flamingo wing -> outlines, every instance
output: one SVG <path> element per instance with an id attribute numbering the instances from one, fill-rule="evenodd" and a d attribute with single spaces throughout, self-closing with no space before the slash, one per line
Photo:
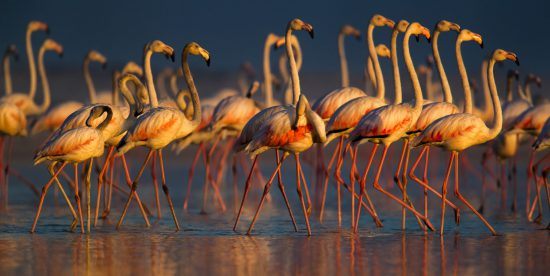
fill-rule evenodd
<path id="1" fill-rule="evenodd" d="M 488 130 L 483 120 L 480 118 L 472 114 L 462 113 L 445 116 L 437 120 L 431 124 L 414 139 L 412 143 L 414 147 L 425 144 L 440 144 L 456 138 L 462 138 L 466 140 L 470 140 L 474 145 L 474 141 L 483 140 Z"/>
<path id="2" fill-rule="evenodd" d="M 218 104 L 214 110 L 211 126 L 212 129 L 216 130 L 224 128 L 229 128 L 241 131 L 244 126 L 259 110 L 254 101 L 248 98 L 241 96 L 232 96 L 224 99 Z"/>
<path id="3" fill-rule="evenodd" d="M 340 106 L 353 99 L 360 97 L 367 96 L 361 89 L 354 87 L 346 87 L 342 88 L 336 89 L 326 94 L 318 100 L 313 104 L 312 109 L 324 120 L 328 120 Z"/>
<path id="4" fill-rule="evenodd" d="M 90 158 L 99 156 L 103 153 L 104 143 L 101 132 L 93 128 L 87 127 L 82 127 L 69 130 L 63 133 L 46 143 L 40 151 L 35 155 L 35 165 L 45 159 L 56 160 L 61 159 L 68 161 L 79 162 Z"/>
<path id="5" fill-rule="evenodd" d="M 384 101 L 378 98 L 367 96 L 356 98 L 345 103 L 336 110 L 331 118 L 327 124 L 327 134 L 340 132 L 345 131 L 356 126 L 358 124 L 362 117 L 375 109 L 380 107 L 386 105 Z"/>

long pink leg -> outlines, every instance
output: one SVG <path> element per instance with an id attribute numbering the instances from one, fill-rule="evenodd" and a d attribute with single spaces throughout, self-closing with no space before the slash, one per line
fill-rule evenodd
<path id="1" fill-rule="evenodd" d="M 511 207 L 511 211 L 516 214 L 517 206 L 517 180 L 517 159 L 515 155 L 510 161 L 511 165 L 511 177 L 510 181 L 512 182 L 513 186 L 513 199 Z"/>
<path id="2" fill-rule="evenodd" d="M 444 232 L 445 209 L 446 206 L 445 201 L 447 193 L 448 182 L 450 175 L 454 159 L 455 159 L 455 153 L 453 152 L 450 157 L 448 165 L 446 170 L 445 175 L 444 181 L 442 186 L 442 190 L 441 195 L 442 193 L 441 212 L 441 220 L 440 231 L 440 235 L 443 236 Z"/>
<path id="3" fill-rule="evenodd" d="M 329 162 L 324 172 L 324 177 L 323 190 L 320 208 L 319 219 L 319 220 L 322 224 L 323 220 L 324 214 L 324 209 L 325 205 L 328 186 L 329 178 L 329 173 L 338 154 L 341 149 L 343 142 L 343 137 L 340 137 L 339 141 Z"/>
<path id="4" fill-rule="evenodd" d="M 376 151 L 377 145 L 374 145 L 372 150 L 368 161 L 366 165 L 359 183 L 360 185 L 360 193 L 359 202 L 363 203 L 362 199 L 364 195 L 370 207 L 364 206 L 366 210 L 370 213 L 377 227 L 382 227 L 382 223 L 380 221 L 368 194 L 366 190 L 366 182 L 367 176 L 373 162 Z M 358 224 L 360 220 L 361 209 L 362 209 L 360 204 L 357 211 L 356 220 L 354 224 L 354 232 L 357 232 L 358 228 Z M 355 167 L 357 155 L 357 150 L 358 146 L 355 146 L 355 150 L 352 153 L 352 166 L 356 171 Z"/>
<path id="5" fill-rule="evenodd" d="M 105 182 L 105 173 L 107 170 L 111 156 L 114 150 L 114 146 L 110 146 L 108 151 L 107 155 L 106 155 L 104 163 L 100 172 L 98 176 L 97 192 L 96 199 L 96 203 L 94 221 L 94 228 L 97 224 L 97 222 L 99 214 L 99 209 L 101 198 L 101 189 Z"/>
<path id="6" fill-rule="evenodd" d="M 373 183 L 374 188 L 378 190 L 392 199 L 398 203 L 411 211 L 412 213 L 421 218 L 428 228 L 433 231 L 434 229 L 428 218 L 424 217 L 416 210 L 411 206 L 406 203 L 394 195 L 388 192 L 384 189 L 382 187 L 379 182 L 379 181 L 383 166 L 386 155 L 387 154 L 388 146 L 384 146 L 384 149 L 375 179 Z M 376 149 L 373 150 L 376 151 Z"/>
<path id="7" fill-rule="evenodd" d="M 287 197 L 282 179 L 281 169 L 279 168 L 277 171 L 278 182 L 279 190 L 280 190 L 284 200 L 294 227 L 296 233 L 298 231 L 297 224 L 290 205 L 289 201 Z M 275 149 L 277 164 L 280 168 L 282 161 L 285 159 L 280 159 L 279 152 Z"/>
<path id="8" fill-rule="evenodd" d="M 529 215 L 530 209 L 530 202 L 531 192 L 530 181 L 532 178 L 532 168 L 534 161 L 534 156 L 535 158 L 534 151 L 531 151 L 529 162 L 527 170 L 526 188 L 526 214 Z"/>
<path id="9" fill-rule="evenodd" d="M 259 216 L 259 214 L 264 203 L 266 197 L 269 192 L 270 188 L 275 177 L 280 169 L 281 166 L 283 162 L 287 155 L 283 155 L 282 159 L 280 161 L 277 157 L 277 166 L 276 168 L 270 177 L 264 188 L 264 191 L 260 200 L 260 202 L 256 210 L 255 214 L 247 232 L 247 235 L 250 235 L 256 221 Z"/>
<path id="10" fill-rule="evenodd" d="M 251 180 L 252 175 L 257 162 L 258 157 L 257 154 L 254 158 L 253 162 L 246 180 L 245 187 L 243 195 L 237 216 L 233 227 L 233 231 L 235 231 L 240 217 L 242 213 L 243 207 L 250 188 Z"/>
<path id="11" fill-rule="evenodd" d="M 154 150 L 150 148 L 149 152 L 136 177 L 132 183 L 131 192 L 126 203 L 116 227 L 118 229 L 122 223 L 124 219 L 126 213 L 137 188 L 138 182 L 142 175 L 145 169 L 147 164 L 151 158 L 153 154 Z"/>
<path id="12" fill-rule="evenodd" d="M 191 191 L 191 186 L 193 181 L 194 171 L 201 153 L 202 152 L 204 147 L 204 143 L 201 142 L 198 147 L 192 162 L 192 164 L 190 168 L 188 173 L 187 190 L 186 195 L 184 200 L 183 209 L 187 211 L 188 205 L 188 203 Z"/>
<path id="13" fill-rule="evenodd" d="M 82 207 L 79 190 L 79 183 L 78 178 L 79 180 L 78 167 L 78 163 L 74 163 L 74 174 L 75 194 L 75 198 L 79 215 L 80 224 L 81 228 L 81 233 L 85 233 L 84 228 L 84 223 L 82 211 Z"/>
<path id="14" fill-rule="evenodd" d="M 33 233 L 35 232 L 36 225 L 40 215 L 45 197 L 46 193 L 49 188 L 53 183 L 55 179 L 62 169 L 66 166 L 67 162 L 64 162 L 60 168 L 51 176 L 50 180 L 46 183 L 42 189 L 42 191 L 37 211 L 32 227 L 30 232 Z"/>
<path id="15" fill-rule="evenodd" d="M 312 208 L 311 198 L 310 197 L 309 190 L 305 176 L 303 172 L 303 170 L 300 163 L 299 162 L 300 167 L 300 171 L 301 181 L 303 183 L 304 189 L 306 195 L 307 203 L 307 212 L 308 216 L 311 214 Z"/>
<path id="16" fill-rule="evenodd" d="M 422 158 L 425 153 L 426 155 L 426 160 L 428 157 L 429 149 L 430 148 L 426 146 L 421 152 L 418 156 L 416 160 L 413 165 L 409 171 L 409 177 L 423 187 L 423 188 L 428 190 L 440 198 L 443 196 L 436 190 L 432 187 L 426 182 L 427 178 L 427 171 L 425 166 L 424 178 L 426 179 L 423 180 L 417 177 L 414 173 Z M 445 200 L 446 204 L 454 210 L 455 214 L 455 223 L 459 224 L 460 218 L 460 212 L 457 206 L 450 201 L 446 198 Z M 425 217 L 427 217 L 427 211 L 425 211 Z M 427 209 L 426 202 L 424 208 Z M 426 165 L 429 163 L 425 163 Z"/>
<path id="17" fill-rule="evenodd" d="M 148 219 L 148 216 L 152 214 L 151 213 L 148 209 L 145 204 L 143 204 L 136 190 L 133 190 L 133 195 L 136 199 L 138 206 L 143 217 L 147 227 L 150 227 L 150 223 Z M 124 154 L 121 154 L 120 156 L 122 163 L 123 168 L 127 185 L 130 189 L 133 186 L 128 167 Z"/>
<path id="18" fill-rule="evenodd" d="M 454 168 L 455 170 L 455 196 L 474 212 L 487 227 L 491 232 L 493 235 L 497 235 L 497 233 L 494 229 L 484 217 L 463 197 L 459 190 L 459 174 L 458 166 L 459 156 L 458 152 L 452 152 L 455 156 L 454 160 L 455 164 Z"/>
<path id="19" fill-rule="evenodd" d="M 157 217 L 158 219 L 162 218 L 161 206 L 160 204 L 159 189 L 158 191 L 159 184 L 157 179 L 156 170 L 156 160 L 157 156 L 156 152 L 153 152 L 153 154 L 151 162 L 151 175 L 153 183 L 154 190 L 155 196 L 155 202 L 157 209 Z"/>
<path id="20" fill-rule="evenodd" d="M 307 212 L 305 203 L 304 198 L 302 193 L 300 177 L 302 173 L 301 170 L 299 155 L 300 154 L 296 153 L 293 155 L 295 156 L 296 166 L 296 176 L 297 188 L 297 192 L 300 198 L 300 200 L 306 223 L 308 234 L 308 236 L 311 236 L 311 229 L 308 216 L 308 212 Z M 306 183 L 303 184 L 307 185 Z"/>
<path id="21" fill-rule="evenodd" d="M 500 177 L 499 181 L 500 183 L 500 196 L 501 194 L 500 203 L 500 207 L 501 211 L 504 211 L 506 207 L 507 196 L 506 194 L 507 190 L 506 171 L 506 163 L 505 161 L 501 161 L 500 168 Z"/>
<path id="22" fill-rule="evenodd" d="M 166 183 L 166 180 L 164 166 L 162 151 L 163 150 L 159 149 L 158 152 L 159 163 L 161 172 L 161 177 L 162 187 L 165 195 L 168 202 L 171 213 L 176 227 L 176 231 L 180 231 L 180 228 L 179 224 L 172 201 L 172 200 L 169 193 L 169 189 Z"/>

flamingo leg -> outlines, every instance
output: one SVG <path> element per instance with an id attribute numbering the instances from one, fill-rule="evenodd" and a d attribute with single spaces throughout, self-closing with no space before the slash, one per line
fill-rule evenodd
<path id="1" fill-rule="evenodd" d="M 427 185 L 429 185 L 428 178 L 429 157 L 430 155 L 430 147 L 426 147 L 426 155 L 425 160 L 424 167 L 423 182 L 424 180 Z M 425 186 L 424 189 L 424 216 L 428 218 L 428 208 L 429 210 L 428 201 L 428 190 Z M 457 222 L 457 211 L 455 208 L 455 222 Z"/>
<path id="2" fill-rule="evenodd" d="M 77 222 L 78 221 L 78 217 L 75 210 L 61 183 L 57 177 L 56 175 L 54 178 L 55 173 L 54 168 L 56 162 L 52 162 L 48 167 L 48 171 L 50 172 L 51 177 L 53 177 L 55 181 L 57 186 L 61 192 L 69 208 L 71 213 L 73 216 L 73 223 Z"/>
<path id="3" fill-rule="evenodd" d="M 539 165 L 544 162 L 544 161 L 550 157 L 550 152 L 534 164 L 532 166 L 531 170 L 534 177 L 536 188 L 535 186 L 536 192 L 536 197 L 533 202 L 528 215 L 528 219 L 529 221 L 533 221 L 537 223 L 540 223 L 542 219 L 542 205 L 540 192 L 541 186 L 543 184 L 538 184 L 544 182 L 543 180 L 538 178 L 537 173 Z M 533 220 L 533 215 L 536 207 L 538 207 L 538 213 L 537 217 Z"/>
<path id="4" fill-rule="evenodd" d="M 86 199 L 87 207 L 87 233 L 91 233 L 91 173 L 93 165 L 93 158 L 90 158 L 89 164 L 87 170 L 85 182 L 87 201 Z"/>
<path id="5" fill-rule="evenodd" d="M 238 212 L 237 211 L 236 207 L 238 203 L 238 197 L 237 174 L 238 174 L 237 165 L 238 154 L 234 154 L 232 160 L 232 168 L 231 166 L 232 174 L 232 183 L 233 195 L 233 199 L 234 213 Z"/>
<path id="6" fill-rule="evenodd" d="M 445 209 L 446 206 L 445 201 L 447 193 L 448 181 L 450 176 L 453 163 L 453 162 L 455 158 L 455 153 L 453 152 L 450 157 L 448 165 L 446 169 L 445 176 L 442 187 L 442 193 L 441 191 L 442 196 L 441 207 L 441 214 L 440 235 L 443 236 L 444 232 Z"/>
<path id="7" fill-rule="evenodd" d="M 319 220 L 322 224 L 324 215 L 324 209 L 325 205 L 328 186 L 329 178 L 329 172 L 332 168 L 333 164 L 337 158 L 336 158 L 341 149 L 343 142 L 343 137 L 340 137 L 339 141 L 329 162 L 324 171 L 324 177 L 323 190 L 321 202 L 320 207 Z"/>
<path id="8" fill-rule="evenodd" d="M 38 221 L 42 208 L 46 194 L 51 185 L 53 184 L 54 180 L 60 172 L 66 165 L 68 163 L 64 162 L 60 168 L 54 173 L 50 179 L 44 186 L 42 189 L 42 191 L 38 207 L 33 224 L 30 232 L 33 233 L 35 232 L 36 225 Z"/>
<path id="9" fill-rule="evenodd" d="M 106 172 L 109 165 L 110 158 L 114 150 L 114 146 L 110 146 L 107 154 L 105 158 L 105 161 L 100 172 L 98 176 L 97 192 L 96 199 L 96 203 L 94 221 L 94 228 L 97 224 L 97 222 L 99 214 L 99 209 L 101 198 L 101 189 L 105 182 L 105 172 Z"/>
<path id="10" fill-rule="evenodd" d="M 285 153 L 281 159 L 280 161 L 277 157 L 277 166 L 267 182 L 264 188 L 264 191 L 260 200 L 260 202 L 256 210 L 255 214 L 247 232 L 247 235 L 250 235 L 256 221 L 259 216 L 259 214 L 263 205 L 265 201 L 266 197 L 270 190 L 270 188 L 275 177 L 278 173 L 282 164 L 285 159 L 287 155 Z"/>
<path id="11" fill-rule="evenodd" d="M 4 169 L 3 171 L 4 165 L 4 140 L 5 140 L 4 136 L 0 136 L 0 183 L 2 195 L 2 208 L 7 208 L 7 201 L 8 199 L 7 188 L 3 180 L 4 180 L 4 175 L 3 177 Z"/>
<path id="12" fill-rule="evenodd" d="M 109 183 L 108 188 L 107 201 L 106 208 L 103 213 L 102 216 L 105 220 L 107 217 L 110 212 L 112 199 L 113 190 L 113 186 L 115 185 L 114 174 L 115 176 L 115 156 L 113 155 L 112 154 L 111 159 L 109 173 Z M 104 186 L 107 187 L 107 185 Z"/>
<path id="13" fill-rule="evenodd" d="M 257 162 L 258 157 L 257 154 L 254 158 L 252 165 L 247 178 L 246 180 L 245 187 L 239 210 L 237 214 L 235 222 L 233 227 L 233 231 L 235 231 L 240 217 L 242 213 L 243 207 L 250 188 L 251 180 L 252 175 Z"/>
<path id="14" fill-rule="evenodd" d="M 308 214 L 305 203 L 304 198 L 302 193 L 300 177 L 302 173 L 301 170 L 299 155 L 300 154 L 296 153 L 293 155 L 295 156 L 296 166 L 296 176 L 297 192 L 300 198 L 300 200 L 306 223 L 307 228 L 308 236 L 311 236 L 311 231 Z M 306 183 L 303 184 L 307 185 Z"/>
<path id="15" fill-rule="evenodd" d="M 284 200 L 294 227 L 295 232 L 297 232 L 298 231 L 297 224 L 290 205 L 289 201 L 287 197 L 282 179 L 282 176 L 280 168 L 277 171 L 278 185 Z M 280 159 L 279 153 L 278 150 L 275 150 L 277 163 L 277 166 L 280 167 L 282 162 L 286 156 L 287 155 L 283 154 L 284 158 Z"/>
<path id="16" fill-rule="evenodd" d="M 459 178 L 458 161 L 459 153 L 457 152 L 452 152 L 455 156 L 454 160 L 455 164 L 454 166 L 455 174 L 455 196 L 474 212 L 487 227 L 491 232 L 493 235 L 497 235 L 497 233 L 494 229 L 489 223 L 465 198 L 460 192 L 459 187 Z"/>
<path id="17" fill-rule="evenodd" d="M 352 159 L 352 163 L 350 167 L 350 178 L 351 198 L 351 227 L 352 231 L 355 227 L 354 228 L 355 218 L 355 173 L 353 163 L 357 161 L 353 158 L 357 155 L 356 154 L 352 156 Z M 357 151 L 358 145 L 357 145 L 351 149 L 351 151 L 357 153 Z M 360 199 L 362 199 L 361 196 Z"/>
<path id="18" fill-rule="evenodd" d="M 511 210 L 515 215 L 517 208 L 517 185 L 518 187 L 517 178 L 517 160 L 516 156 L 513 156 L 511 162 L 511 178 L 510 180 L 513 184 L 513 200 L 511 206 Z"/>
<path id="19" fill-rule="evenodd" d="M 359 182 L 360 186 L 360 192 L 359 201 L 370 214 L 372 216 L 373 220 L 378 227 L 382 227 L 382 224 L 375 210 L 369 195 L 366 190 L 366 179 L 369 172 L 376 152 L 377 144 L 375 144 L 372 149 L 371 154 L 363 172 L 363 174 Z M 354 226 L 354 232 L 357 232 L 358 228 L 358 224 L 360 220 L 361 208 L 359 205 L 356 217 L 356 221 Z M 357 155 L 357 145 L 352 153 L 352 165 L 355 171 L 358 171 L 355 167 Z M 367 199 L 369 206 L 364 205 L 362 200 L 363 196 Z"/>
<path id="20" fill-rule="evenodd" d="M 428 218 L 424 217 L 416 210 L 411 206 L 394 195 L 388 192 L 384 189 L 382 187 L 379 182 L 380 177 L 382 170 L 385 158 L 387 154 L 388 148 L 388 146 L 384 146 L 384 148 L 375 179 L 373 183 L 374 188 L 378 190 L 398 203 L 408 209 L 417 216 L 419 216 L 427 227 L 433 232 L 434 228 L 430 222 Z"/>
<path id="21" fill-rule="evenodd" d="M 5 161 L 4 176 L 4 183 L 6 192 L 5 195 L 6 196 L 5 201 L 6 206 L 8 206 L 8 197 L 9 191 L 8 193 L 9 181 L 10 163 L 12 150 L 13 146 L 13 138 L 10 136 L 8 136 L 7 141 L 8 145 L 6 163 Z"/>
<path id="22" fill-rule="evenodd" d="M 301 181 L 303 183 L 304 189 L 306 195 L 307 203 L 307 210 L 308 218 L 311 213 L 312 209 L 311 199 L 310 197 L 309 190 L 305 176 L 302 168 L 301 163 L 299 163 L 300 167 L 300 171 Z"/>
<path id="23" fill-rule="evenodd" d="M 373 203 L 366 188 L 363 191 L 363 195 L 365 198 L 367 202 L 366 203 L 361 200 L 359 201 L 362 207 L 363 206 L 371 216 L 377 227 L 383 227 L 383 225 L 380 219 L 379 218 Z M 351 165 L 354 167 L 355 175 L 356 178 L 360 178 L 359 177 L 358 173 L 359 171 L 356 165 L 356 161 Z M 358 195 L 357 194 L 355 198 L 359 199 Z M 365 178 L 365 182 L 366 184 L 366 180 Z"/>
<path id="24" fill-rule="evenodd" d="M 506 175 L 506 165 L 504 160 L 501 160 L 500 165 L 500 176 L 499 181 L 500 185 L 500 197 L 501 195 L 500 202 L 500 208 L 503 212 L 506 206 L 506 197 L 507 183 L 505 173 Z"/>
<path id="25" fill-rule="evenodd" d="M 527 170 L 526 188 L 526 212 L 529 217 L 530 207 L 531 189 L 530 185 L 530 181 L 532 178 L 532 169 L 534 161 L 534 157 L 535 157 L 534 151 L 531 151 L 529 159 L 529 162 Z"/>
<path id="26" fill-rule="evenodd" d="M 341 170 L 343 165 L 345 153 L 349 150 L 350 145 L 351 144 L 347 143 L 345 149 L 343 149 L 343 143 L 341 149 L 338 153 L 338 159 L 337 164 L 334 171 L 334 177 L 337 182 L 336 186 L 337 190 L 337 194 L 338 222 L 338 226 L 341 227 L 342 216 L 341 215 L 341 191 L 340 187 L 345 183 L 343 179 L 341 177 Z"/>
<path id="27" fill-rule="evenodd" d="M 79 183 L 78 178 L 79 180 L 78 167 L 78 163 L 74 163 L 74 174 L 75 194 L 75 198 L 79 215 L 79 219 L 81 228 L 81 233 L 85 233 L 84 228 L 84 221 L 82 211 L 82 207 L 80 195 L 79 190 Z"/>
<path id="28" fill-rule="evenodd" d="M 150 227 L 150 223 L 148 217 L 151 214 L 145 204 L 143 204 L 137 192 L 138 191 L 133 190 L 133 195 L 136 199 L 136 203 L 137 203 L 141 213 L 143 217 L 147 227 Z M 120 156 L 125 175 L 125 179 L 127 184 L 129 188 L 132 188 L 132 182 L 126 160 L 124 154 L 121 154 Z"/>
<path id="29" fill-rule="evenodd" d="M 428 190 L 438 197 L 442 199 L 442 195 L 436 190 L 428 184 L 427 179 L 427 166 L 425 166 L 424 179 L 418 178 L 415 174 L 416 169 L 420 162 L 424 154 L 426 154 L 426 159 L 428 159 L 429 147 L 425 146 L 413 164 L 413 165 L 409 171 L 409 177 L 414 181 L 423 187 L 423 188 Z M 459 224 L 460 218 L 460 212 L 459 208 L 448 199 L 445 199 L 446 204 L 454 210 L 455 216 L 455 223 Z M 427 201 L 425 201 L 424 208 L 427 209 Z M 427 217 L 427 211 L 425 211 L 425 217 Z M 426 161 L 425 165 L 429 164 Z"/>
<path id="30" fill-rule="evenodd" d="M 151 164 L 151 175 L 153 183 L 154 190 L 155 196 L 155 202 L 157 210 L 157 217 L 158 219 L 162 218 L 162 215 L 160 202 L 159 191 L 158 186 L 159 186 L 156 173 L 156 162 L 157 156 L 156 152 L 154 152 L 152 157 Z"/>
<path id="31" fill-rule="evenodd" d="M 195 168 L 198 162 L 200 155 L 203 150 L 204 144 L 205 143 L 201 142 L 198 147 L 193 159 L 192 164 L 190 168 L 188 173 L 187 190 L 186 195 L 184 200 L 183 209 L 187 211 L 188 205 L 188 203 L 191 191 L 191 185 L 192 185 Z"/>
<path id="32" fill-rule="evenodd" d="M 133 182 L 132 183 L 131 192 L 129 195 L 124 208 L 121 215 L 116 227 L 118 229 L 122 223 L 132 199 L 133 195 L 134 195 L 137 188 L 138 182 L 142 175 L 144 171 L 147 164 L 151 158 L 153 154 L 154 150 L 150 149 L 148 154 L 140 169 Z"/>
<path id="33" fill-rule="evenodd" d="M 158 152 L 159 163 L 161 172 L 161 179 L 163 190 L 167 199 L 174 222 L 176 226 L 176 231 L 180 231 L 180 228 L 178 220 L 176 216 L 175 210 L 169 193 L 169 189 L 166 183 L 165 171 L 164 166 L 162 151 L 163 150 L 159 149 Z"/>

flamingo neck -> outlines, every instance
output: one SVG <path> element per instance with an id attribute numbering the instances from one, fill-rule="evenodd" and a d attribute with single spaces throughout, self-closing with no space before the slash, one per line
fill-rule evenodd
<path id="1" fill-rule="evenodd" d="M 271 39 L 269 39 L 272 35 L 268 35 L 268 40 L 267 38 L 264 45 L 263 58 L 263 69 L 264 75 L 265 101 L 266 107 L 270 107 L 273 105 L 273 101 L 272 80 L 270 64 L 270 52 L 272 44 Z"/>
<path id="2" fill-rule="evenodd" d="M 438 39 L 441 33 L 440 31 L 436 29 L 433 34 L 432 47 L 433 54 L 436 65 L 438 69 L 439 75 L 440 80 L 444 96 L 444 101 L 448 103 L 452 103 L 453 101 L 451 89 L 449 83 L 441 58 L 439 51 L 438 44 Z M 431 94 L 431 90 L 429 94 Z"/>
<path id="3" fill-rule="evenodd" d="M 371 57 L 369 56 L 367 60 L 367 67 L 368 79 L 370 79 L 372 86 L 373 90 L 376 90 L 377 86 L 376 79 L 376 75 L 375 75 L 373 63 Z"/>
<path id="4" fill-rule="evenodd" d="M 151 50 L 147 50 L 144 56 L 144 71 L 146 79 L 146 83 L 149 94 L 150 104 L 151 108 L 155 108 L 158 107 L 158 100 L 151 69 L 151 58 L 153 53 Z"/>
<path id="5" fill-rule="evenodd" d="M 177 94 L 179 91 L 178 85 L 177 81 L 178 75 L 179 74 L 175 73 L 174 74 L 170 76 L 170 81 L 169 79 L 170 84 L 170 88 L 172 92 L 173 95 L 177 95 Z"/>
<path id="6" fill-rule="evenodd" d="M 137 89 L 135 90 L 139 91 L 139 90 L 144 88 L 142 83 L 135 79 L 132 78 L 128 79 L 124 79 L 120 84 L 120 89 L 118 89 L 123 96 L 123 97 L 129 105 L 130 109 L 128 119 L 135 116 L 137 109 L 137 104 L 136 100 L 134 96 L 128 87 L 127 84 L 128 81 L 132 81 Z M 140 92 L 135 92 L 138 93 Z"/>
<path id="7" fill-rule="evenodd" d="M 532 100 L 531 85 L 529 80 L 526 80 L 524 86 L 524 92 L 525 98 L 528 102 L 532 104 Z"/>
<path id="8" fill-rule="evenodd" d="M 503 122 L 501 106 L 495 81 L 494 72 L 494 66 L 496 61 L 492 57 L 489 63 L 489 68 L 487 74 L 489 79 L 490 87 L 490 91 L 492 102 L 493 112 L 495 119 L 493 125 L 489 130 L 489 136 L 488 140 L 491 140 L 497 136 L 500 132 L 502 128 L 502 124 Z"/>
<path id="9" fill-rule="evenodd" d="M 39 114 L 43 113 L 48 109 L 51 102 L 50 88 L 45 69 L 44 64 L 44 55 L 46 51 L 45 47 L 41 47 L 39 51 L 38 60 L 38 68 L 42 84 L 42 85 L 44 96 L 42 104 L 38 107 L 38 112 Z"/>
<path id="10" fill-rule="evenodd" d="M 37 83 L 37 77 L 36 68 L 33 50 L 32 47 L 32 41 L 31 37 L 33 32 L 31 30 L 27 30 L 26 35 L 26 51 L 28 59 L 29 71 L 30 75 L 30 79 L 29 96 L 31 100 L 34 99 L 35 93 L 36 95 Z"/>
<path id="11" fill-rule="evenodd" d="M 92 103 L 92 104 L 96 103 L 96 92 L 93 80 L 92 79 L 89 68 L 90 60 L 88 57 L 86 57 L 83 64 L 83 72 L 86 83 L 87 88 L 88 90 L 90 103 Z"/>
<path id="12" fill-rule="evenodd" d="M 410 27 L 409 30 L 405 33 L 403 43 L 403 52 L 406 65 L 410 75 L 411 80 L 413 85 L 415 97 L 414 111 L 419 115 L 422 109 L 423 101 L 422 91 L 418 77 L 411 56 L 410 52 L 409 43 L 411 32 Z"/>
<path id="13" fill-rule="evenodd" d="M 186 47 L 182 55 L 182 66 L 184 77 L 190 93 L 193 110 L 192 122 L 197 125 L 199 125 L 201 120 L 201 114 L 200 101 L 196 87 L 189 67 L 188 60 L 189 48 Z M 183 109 L 182 112 L 186 112 Z"/>
<path id="14" fill-rule="evenodd" d="M 385 89 L 383 77 L 381 71 L 379 62 L 373 39 L 373 31 L 375 27 L 373 24 L 369 24 L 367 32 L 368 33 L 367 37 L 368 43 L 369 54 L 372 60 L 374 66 L 376 78 L 377 98 L 382 99 L 384 99 L 385 93 Z"/>
<path id="15" fill-rule="evenodd" d="M 513 101 L 512 87 L 513 83 L 513 76 L 509 76 L 507 77 L 506 90 L 506 101 L 509 102 Z"/>
<path id="16" fill-rule="evenodd" d="M 285 35 L 285 44 L 287 55 L 288 60 L 290 65 L 292 85 L 293 89 L 293 104 L 296 105 L 299 97 L 301 93 L 300 83 L 298 71 L 294 54 L 291 43 L 292 27 L 291 29 L 290 24 L 287 28 L 287 31 Z"/>
<path id="17" fill-rule="evenodd" d="M 119 71 L 115 70 L 112 75 L 112 102 L 114 106 L 118 106 L 119 104 L 119 88 L 117 84 L 118 80 L 121 75 L 121 74 Z"/>
<path id="18" fill-rule="evenodd" d="M 6 53 L 3 58 L 3 62 L 2 60 L 3 65 L 4 75 L 5 87 L 5 91 L 6 95 L 8 95 L 12 94 L 13 91 L 12 86 L 11 72 L 10 67 L 10 55 L 7 53 Z"/>
<path id="19" fill-rule="evenodd" d="M 464 89 L 464 113 L 472 113 L 473 105 L 471 92 L 468 75 L 464 64 L 462 55 L 461 50 L 461 45 L 463 41 L 464 40 L 458 39 L 457 38 L 455 50 L 457 59 L 458 67 L 461 76 L 463 89 Z"/>
<path id="20" fill-rule="evenodd" d="M 338 35 L 338 51 L 340 62 L 341 75 L 342 87 L 349 87 L 349 76 L 347 60 L 345 52 L 345 44 L 344 46 L 345 34 L 341 31 Z"/>
<path id="21" fill-rule="evenodd" d="M 107 114 L 106 118 L 95 128 L 103 133 L 103 129 L 104 130 L 111 120 L 113 116 L 113 112 L 111 108 L 106 106 L 106 107 L 104 110 Z"/>
<path id="22" fill-rule="evenodd" d="M 402 101 L 402 90 L 400 74 L 398 62 L 397 47 L 397 39 L 399 32 L 396 27 L 392 32 L 391 43 L 391 58 L 393 70 L 395 90 L 395 95 L 394 104 L 400 104 Z"/>
<path id="23" fill-rule="evenodd" d="M 489 118 L 491 115 L 491 100 L 490 91 L 487 74 L 488 70 L 488 62 L 489 61 L 485 60 L 482 63 L 481 71 L 482 73 L 482 79 L 484 102 L 484 111 L 483 113 L 485 118 Z"/>

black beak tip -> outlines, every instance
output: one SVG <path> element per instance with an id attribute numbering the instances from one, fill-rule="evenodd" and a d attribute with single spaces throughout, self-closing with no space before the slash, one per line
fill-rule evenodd
<path id="1" fill-rule="evenodd" d="M 419 40 L 420 40 L 418 36 L 415 36 L 417 42 L 419 42 Z"/>
<path id="2" fill-rule="evenodd" d="M 172 53 L 170 56 L 171 61 L 174 62 L 175 62 L 175 53 Z"/>
<path id="3" fill-rule="evenodd" d="M 428 37 L 427 38 L 428 43 L 432 44 L 431 43 L 431 39 L 432 38 Z"/>
<path id="4" fill-rule="evenodd" d="M 483 41 L 480 45 L 480 46 L 483 50 L 484 47 L 484 45 Z"/>
<path id="5" fill-rule="evenodd" d="M 209 57 L 206 61 L 207 66 L 210 67 L 211 61 L 211 60 Z"/>
<path id="6" fill-rule="evenodd" d="M 519 59 L 516 58 L 515 62 L 517 66 L 521 66 L 520 65 Z"/>
<path id="7" fill-rule="evenodd" d="M 314 39 L 314 30 L 312 29 L 309 31 L 308 32 L 309 34 L 312 39 Z"/>

